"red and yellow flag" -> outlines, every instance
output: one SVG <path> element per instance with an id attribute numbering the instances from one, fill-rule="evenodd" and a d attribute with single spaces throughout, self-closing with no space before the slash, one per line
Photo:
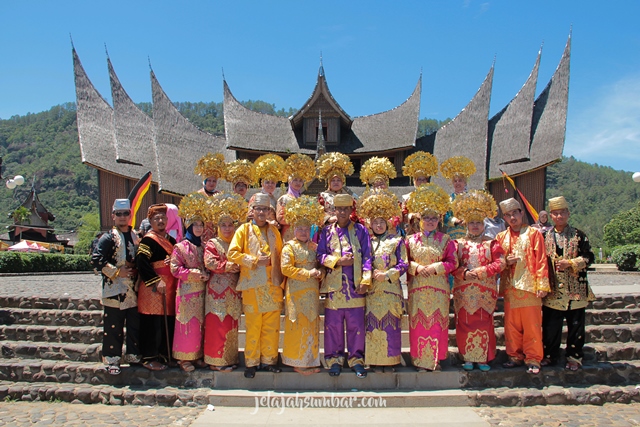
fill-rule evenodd
<path id="1" fill-rule="evenodd" d="M 135 228 L 136 219 L 136 215 L 140 207 L 142 200 L 144 196 L 147 192 L 150 186 L 152 174 L 150 170 L 141 178 L 131 191 L 128 197 L 131 205 L 130 226 Z"/>
<path id="2" fill-rule="evenodd" d="M 509 181 L 514 190 L 518 193 L 527 210 L 535 222 L 539 221 L 538 220 L 538 214 L 536 210 L 529 202 L 519 189 L 516 187 L 515 183 L 512 178 L 503 171 L 501 171 L 504 178 Z"/>

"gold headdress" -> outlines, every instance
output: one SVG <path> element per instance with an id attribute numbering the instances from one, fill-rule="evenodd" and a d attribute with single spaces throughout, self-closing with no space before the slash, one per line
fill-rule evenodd
<path id="1" fill-rule="evenodd" d="M 413 180 L 419 176 L 423 176 L 428 177 L 436 175 L 438 171 L 438 163 L 436 157 L 429 153 L 423 151 L 419 151 L 413 154 L 412 154 L 405 159 L 403 169 L 403 175 L 409 177 Z"/>
<path id="2" fill-rule="evenodd" d="M 455 217 L 463 220 L 467 223 L 477 221 L 482 221 L 486 218 L 494 218 L 497 212 L 497 205 L 492 195 L 483 190 L 471 190 L 467 192 L 457 195 L 452 205 L 453 213 Z"/>
<path id="3" fill-rule="evenodd" d="M 383 179 L 388 183 L 390 179 L 396 178 L 397 174 L 395 166 L 391 163 L 389 159 L 385 157 L 372 157 L 365 162 L 362 167 L 360 173 L 360 178 L 363 184 L 372 186 L 377 179 Z"/>
<path id="4" fill-rule="evenodd" d="M 269 180 L 277 182 L 283 182 L 287 181 L 286 168 L 286 163 L 279 155 L 271 154 L 265 154 L 257 158 L 254 164 L 255 164 L 255 172 L 257 180 L 261 181 L 264 180 Z"/>
<path id="5" fill-rule="evenodd" d="M 323 154 L 316 162 L 319 178 L 328 183 L 335 174 L 340 177 L 344 184 L 346 181 L 346 176 L 351 176 L 354 172 L 354 168 L 352 163 L 348 156 L 344 154 L 336 152 L 331 152 Z"/>
<path id="6" fill-rule="evenodd" d="M 302 154 L 297 154 L 297 153 L 288 157 L 285 162 L 286 166 L 286 173 L 291 180 L 294 177 L 302 179 L 306 185 L 310 183 L 316 178 L 316 173 L 314 161 L 309 156 Z"/>
<path id="7" fill-rule="evenodd" d="M 214 177 L 217 179 L 224 178 L 226 174 L 227 168 L 224 157 L 221 153 L 207 153 L 206 155 L 199 159 L 194 170 L 197 175 L 201 175 L 203 178 Z"/>
<path id="8" fill-rule="evenodd" d="M 429 213 L 435 213 L 439 215 L 443 215 L 450 210 L 450 196 L 439 186 L 433 183 L 429 183 L 419 187 L 411 193 L 407 201 L 406 205 L 409 212 L 422 214 Z"/>
<path id="9" fill-rule="evenodd" d="M 360 198 L 357 204 L 357 213 L 359 217 L 365 218 L 371 220 L 378 218 L 384 218 L 386 221 L 393 217 L 397 217 L 401 216 L 401 209 L 396 196 L 390 191 L 386 189 L 375 189 L 368 192 L 367 195 Z"/>
<path id="10" fill-rule="evenodd" d="M 246 159 L 240 159 L 232 162 L 227 165 L 227 171 L 225 179 L 233 184 L 234 188 L 238 182 L 243 182 L 248 186 L 255 185 L 255 167 L 253 163 Z"/>
<path id="11" fill-rule="evenodd" d="M 447 179 L 451 179 L 455 176 L 459 175 L 468 178 L 476 172 L 476 168 L 474 162 L 468 158 L 463 156 L 456 156 L 448 159 L 442 162 L 440 166 L 440 170 L 443 176 Z"/>
<path id="12" fill-rule="evenodd" d="M 245 220 L 248 212 L 248 203 L 243 197 L 236 193 L 220 192 L 215 194 L 207 200 L 208 212 L 207 219 L 217 225 L 223 218 L 230 218 L 235 222 L 241 222 Z"/>
<path id="13" fill-rule="evenodd" d="M 324 209 L 315 197 L 303 195 L 291 200 L 285 205 L 285 221 L 293 226 L 300 225 L 309 225 L 314 224 L 320 226 L 323 224 L 325 214 Z"/>
<path id="14" fill-rule="evenodd" d="M 179 205 L 178 214 L 183 220 L 187 228 L 197 220 L 205 222 L 208 208 L 207 205 L 207 197 L 201 193 L 193 192 L 182 198 Z"/>
<path id="15" fill-rule="evenodd" d="M 567 202 L 564 196 L 557 196 L 559 197 L 552 198 L 548 200 L 549 211 L 559 210 L 564 209 L 568 209 L 569 207 Z"/>

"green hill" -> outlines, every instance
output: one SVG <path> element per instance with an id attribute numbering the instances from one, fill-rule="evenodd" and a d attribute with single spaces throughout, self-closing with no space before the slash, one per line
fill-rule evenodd
<path id="1" fill-rule="evenodd" d="M 81 163 L 76 124 L 75 103 L 67 103 L 53 107 L 48 111 L 0 120 L 0 154 L 3 158 L 2 176 L 5 180 L 16 175 L 24 175 L 26 183 L 12 192 L 3 185 L 0 191 L 0 228 L 10 224 L 8 216 L 26 196 L 34 179 L 41 200 L 48 209 L 56 215 L 56 219 L 52 224 L 59 233 L 77 229 L 86 213 L 97 213 L 97 171 Z M 570 201 L 572 208 L 572 223 L 586 232 L 591 239 L 594 247 L 603 246 L 603 227 L 615 213 L 633 208 L 640 198 L 640 186 L 632 181 L 630 172 L 618 171 L 611 168 L 582 162 L 570 157 L 550 167 L 547 174 L 547 197 L 563 195 Z M 216 134 L 224 134 L 222 103 L 180 102 L 175 104 L 184 116 L 201 129 Z M 295 110 L 276 109 L 275 105 L 260 101 L 245 101 L 245 105 L 255 111 L 286 116 L 293 114 Z M 421 119 L 421 132 L 429 133 L 446 121 Z M 138 104 L 147 114 L 151 114 L 151 103 Z"/>

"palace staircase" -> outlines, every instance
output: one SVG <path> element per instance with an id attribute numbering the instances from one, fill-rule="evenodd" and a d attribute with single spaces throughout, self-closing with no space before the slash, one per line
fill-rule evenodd
<path id="1" fill-rule="evenodd" d="M 462 371 L 456 346 L 453 315 L 450 315 L 449 354 L 441 372 L 419 373 L 410 365 L 407 316 L 403 318 L 403 363 L 392 373 L 369 373 L 368 377 L 360 380 L 345 366 L 340 377 L 330 377 L 326 372 L 304 377 L 286 366 L 279 375 L 259 371 L 254 379 L 244 379 L 242 366 L 234 372 L 224 373 L 201 369 L 186 374 L 176 367 L 154 373 L 139 366 L 124 367 L 120 376 L 107 375 L 100 360 L 102 327 L 102 311 L 99 299 L 16 297 L 0 297 L 0 399 L 79 402 L 86 403 L 188 406 L 212 404 L 227 406 L 254 406 L 256 396 L 282 393 L 286 396 L 357 396 L 384 397 L 386 406 L 448 406 L 578 404 L 626 403 L 640 400 L 640 391 L 635 386 L 640 383 L 640 295 L 602 295 L 588 307 L 584 368 L 575 372 L 566 371 L 562 366 L 544 368 L 539 375 L 526 374 L 524 368 L 504 369 L 500 365 L 505 360 L 502 303 L 495 316 L 498 354 L 490 372 Z M 239 346 L 244 347 L 244 318 L 241 319 Z"/>

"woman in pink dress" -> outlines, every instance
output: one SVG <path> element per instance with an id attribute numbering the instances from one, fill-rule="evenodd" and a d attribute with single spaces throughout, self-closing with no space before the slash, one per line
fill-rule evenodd
<path id="1" fill-rule="evenodd" d="M 204 248 L 201 241 L 201 237 L 204 231 L 204 215 L 206 204 L 206 196 L 197 193 L 193 193 L 183 198 L 180 204 L 179 213 L 187 227 L 185 239 L 175 245 L 171 258 L 170 267 L 172 275 L 178 279 L 176 298 L 176 316 L 172 354 L 183 371 L 189 372 L 198 367 L 206 366 L 202 360 L 203 352 L 204 291 L 206 282 L 209 278 L 209 274 L 204 265 Z"/>
<path id="2" fill-rule="evenodd" d="M 440 361 L 447 358 L 450 289 L 447 277 L 457 266 L 455 251 L 455 244 L 448 235 L 437 231 L 438 224 L 442 217 L 450 208 L 449 196 L 443 189 L 434 184 L 425 184 L 416 189 L 410 196 L 407 202 L 407 208 L 410 213 L 421 214 L 421 231 L 407 237 L 409 266 L 408 275 L 408 302 L 410 351 L 412 362 L 419 372 L 440 370 Z"/>

